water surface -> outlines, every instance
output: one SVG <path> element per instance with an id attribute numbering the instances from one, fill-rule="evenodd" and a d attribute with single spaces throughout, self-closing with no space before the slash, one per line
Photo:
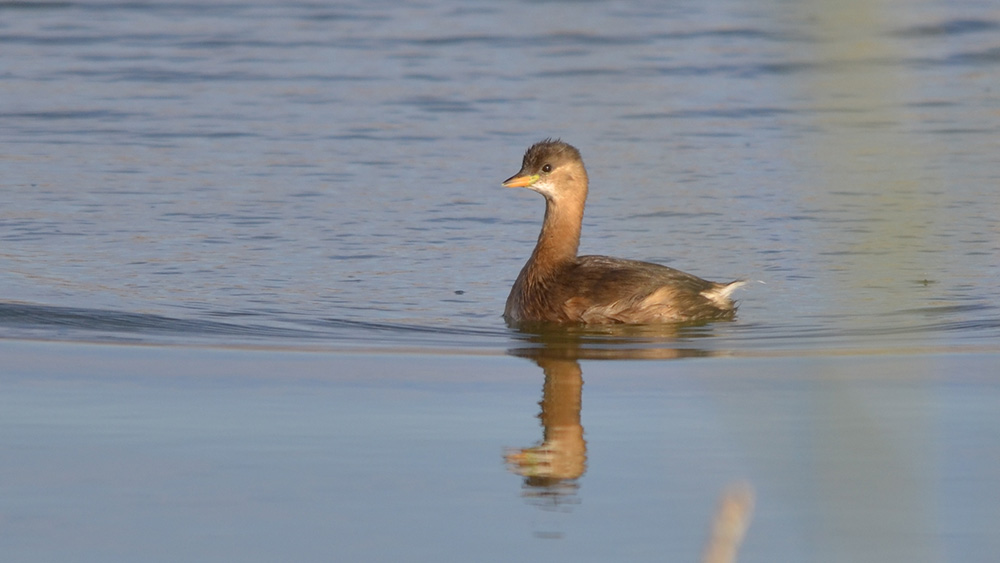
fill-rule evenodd
<path id="1" fill-rule="evenodd" d="M 0 544 L 0 551 L 19 561 L 254 560 L 510 560 L 698 560 L 718 499 L 743 482 L 757 497 L 741 561 L 988 561 L 997 551 L 998 389 L 994 375 L 1000 334 L 999 15 L 990 1 L 845 3 L 555 2 L 0 2 L 0 358 Z M 559 136 L 582 150 L 592 182 L 580 251 L 661 262 L 714 280 L 748 279 L 736 321 L 697 326 L 514 331 L 500 317 L 507 292 L 537 237 L 544 202 L 535 193 L 500 188 L 530 143 Z"/>
<path id="2" fill-rule="evenodd" d="M 113 3 L 7 3 L 0 35 L 4 53 L 2 267 L 1 331 L 10 337 L 151 341 L 302 341 L 334 348 L 353 341 L 503 347 L 510 338 L 499 317 L 507 291 L 533 244 L 544 204 L 535 193 L 500 189 L 498 182 L 518 169 L 523 149 L 543 137 L 560 136 L 582 149 L 593 181 L 581 251 L 658 261 L 719 280 L 743 277 L 759 281 L 741 292 L 741 322 L 721 329 L 711 345 L 727 349 L 864 347 L 982 346 L 998 337 L 998 171 L 996 13 L 983 3 L 878 3 L 841 6 L 650 4 L 393 4 Z"/>
<path id="3" fill-rule="evenodd" d="M 10 561 L 408 560 L 510 561 L 511 553 L 526 561 L 698 561 L 719 497 L 742 482 L 757 498 L 739 561 L 988 561 L 997 550 L 1000 386 L 992 372 L 996 354 L 939 354 L 805 358 L 703 358 L 681 361 L 577 361 L 563 357 L 320 353 L 0 342 L 6 368 L 0 374 L 0 500 L 0 546 Z"/>

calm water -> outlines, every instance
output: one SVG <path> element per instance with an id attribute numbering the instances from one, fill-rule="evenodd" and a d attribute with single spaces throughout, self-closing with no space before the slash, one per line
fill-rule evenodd
<path id="1" fill-rule="evenodd" d="M 416 557 L 484 560 L 515 548 L 576 560 L 668 557 L 661 539 L 683 547 L 676 560 L 696 560 L 715 500 L 731 481 L 750 480 L 759 506 L 746 548 L 747 560 L 986 560 L 1000 551 L 991 535 L 1000 521 L 996 489 L 1000 387 L 992 377 L 1000 345 L 1000 11 L 989 1 L 765 2 L 383 2 L 0 2 L 0 347 L 10 363 L 0 370 L 4 451 L 18 449 L 0 506 L 0 543 L 24 559 L 130 560 L 152 550 L 172 559 L 283 558 L 241 540 L 302 534 L 300 558 L 330 555 L 320 538 L 353 538 L 347 560 Z M 581 251 L 662 262 L 716 280 L 748 278 L 737 321 L 697 327 L 518 334 L 499 318 L 508 290 L 537 237 L 544 203 L 535 193 L 500 188 L 530 144 L 551 135 L 581 148 L 592 182 Z M 510 485 L 517 463 L 504 464 L 503 448 L 526 448 L 538 438 L 535 414 L 559 380 L 574 392 L 550 416 L 586 433 L 587 472 Z M 421 510 L 443 499 L 436 522 L 469 523 L 454 552 L 438 549 L 442 535 L 421 525 Z M 576 510 L 525 510 L 534 492 L 562 499 Z M 177 554 L 161 548 L 196 532 L 194 521 L 219 525 Z M 81 465 L 85 476 L 38 475 L 42 468 Z M 108 548 L 123 521 L 135 526 L 129 543 Z M 310 479 L 274 461 L 284 455 L 302 460 Z M 456 490 L 425 487 L 442 468 Z M 696 362 L 592 362 L 599 360 L 696 358 Z M 380 544 L 380 517 L 386 534 L 406 534 L 407 542 Z M 766 391 L 777 397 L 741 404 L 741 397 Z M 896 486 L 891 478 L 910 468 L 915 476 Z M 606 552 L 572 538 L 600 538 Z M 669 468 L 663 450 L 681 452 Z M 162 459 L 180 464 L 157 474 Z M 580 448 L 559 450 L 579 462 Z M 154 474 L 128 479 L 132 467 Z"/>

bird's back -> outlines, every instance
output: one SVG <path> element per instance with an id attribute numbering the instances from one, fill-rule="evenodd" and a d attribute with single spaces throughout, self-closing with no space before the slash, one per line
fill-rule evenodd
<path id="1" fill-rule="evenodd" d="M 730 318 L 737 308 L 728 295 L 743 282 L 724 284 L 708 281 L 675 269 L 652 263 L 601 256 L 579 256 L 574 262 L 563 265 L 544 280 L 525 280 L 520 284 L 523 294 L 514 306 L 522 310 L 512 312 L 510 299 L 508 303 L 508 315 L 518 320 L 565 322 L 592 324 L 620 323 L 635 324 L 689 321 Z"/>

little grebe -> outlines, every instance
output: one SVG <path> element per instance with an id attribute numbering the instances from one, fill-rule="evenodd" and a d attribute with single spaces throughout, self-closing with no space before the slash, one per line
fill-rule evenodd
<path id="1" fill-rule="evenodd" d="M 504 318 L 511 324 L 541 322 L 600 324 L 616 323 L 635 324 L 663 323 L 731 318 L 737 308 L 729 296 L 743 281 L 739 280 L 725 284 L 708 281 L 672 268 L 652 263 L 601 256 L 577 256 L 584 208 L 588 190 L 588 178 L 579 151 L 570 145 L 558 140 L 545 140 L 534 145 L 525 153 L 520 171 L 502 184 L 506 187 L 526 187 L 543 195 L 547 201 L 544 221 L 535 249 L 514 283 L 506 303 Z"/>

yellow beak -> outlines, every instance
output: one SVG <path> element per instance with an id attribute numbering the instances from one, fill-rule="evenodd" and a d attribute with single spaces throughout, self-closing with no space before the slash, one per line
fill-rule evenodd
<path id="1" fill-rule="evenodd" d="M 535 174 L 535 175 L 514 176 L 501 183 L 505 187 L 526 187 L 532 185 L 539 179 L 539 175 Z"/>

